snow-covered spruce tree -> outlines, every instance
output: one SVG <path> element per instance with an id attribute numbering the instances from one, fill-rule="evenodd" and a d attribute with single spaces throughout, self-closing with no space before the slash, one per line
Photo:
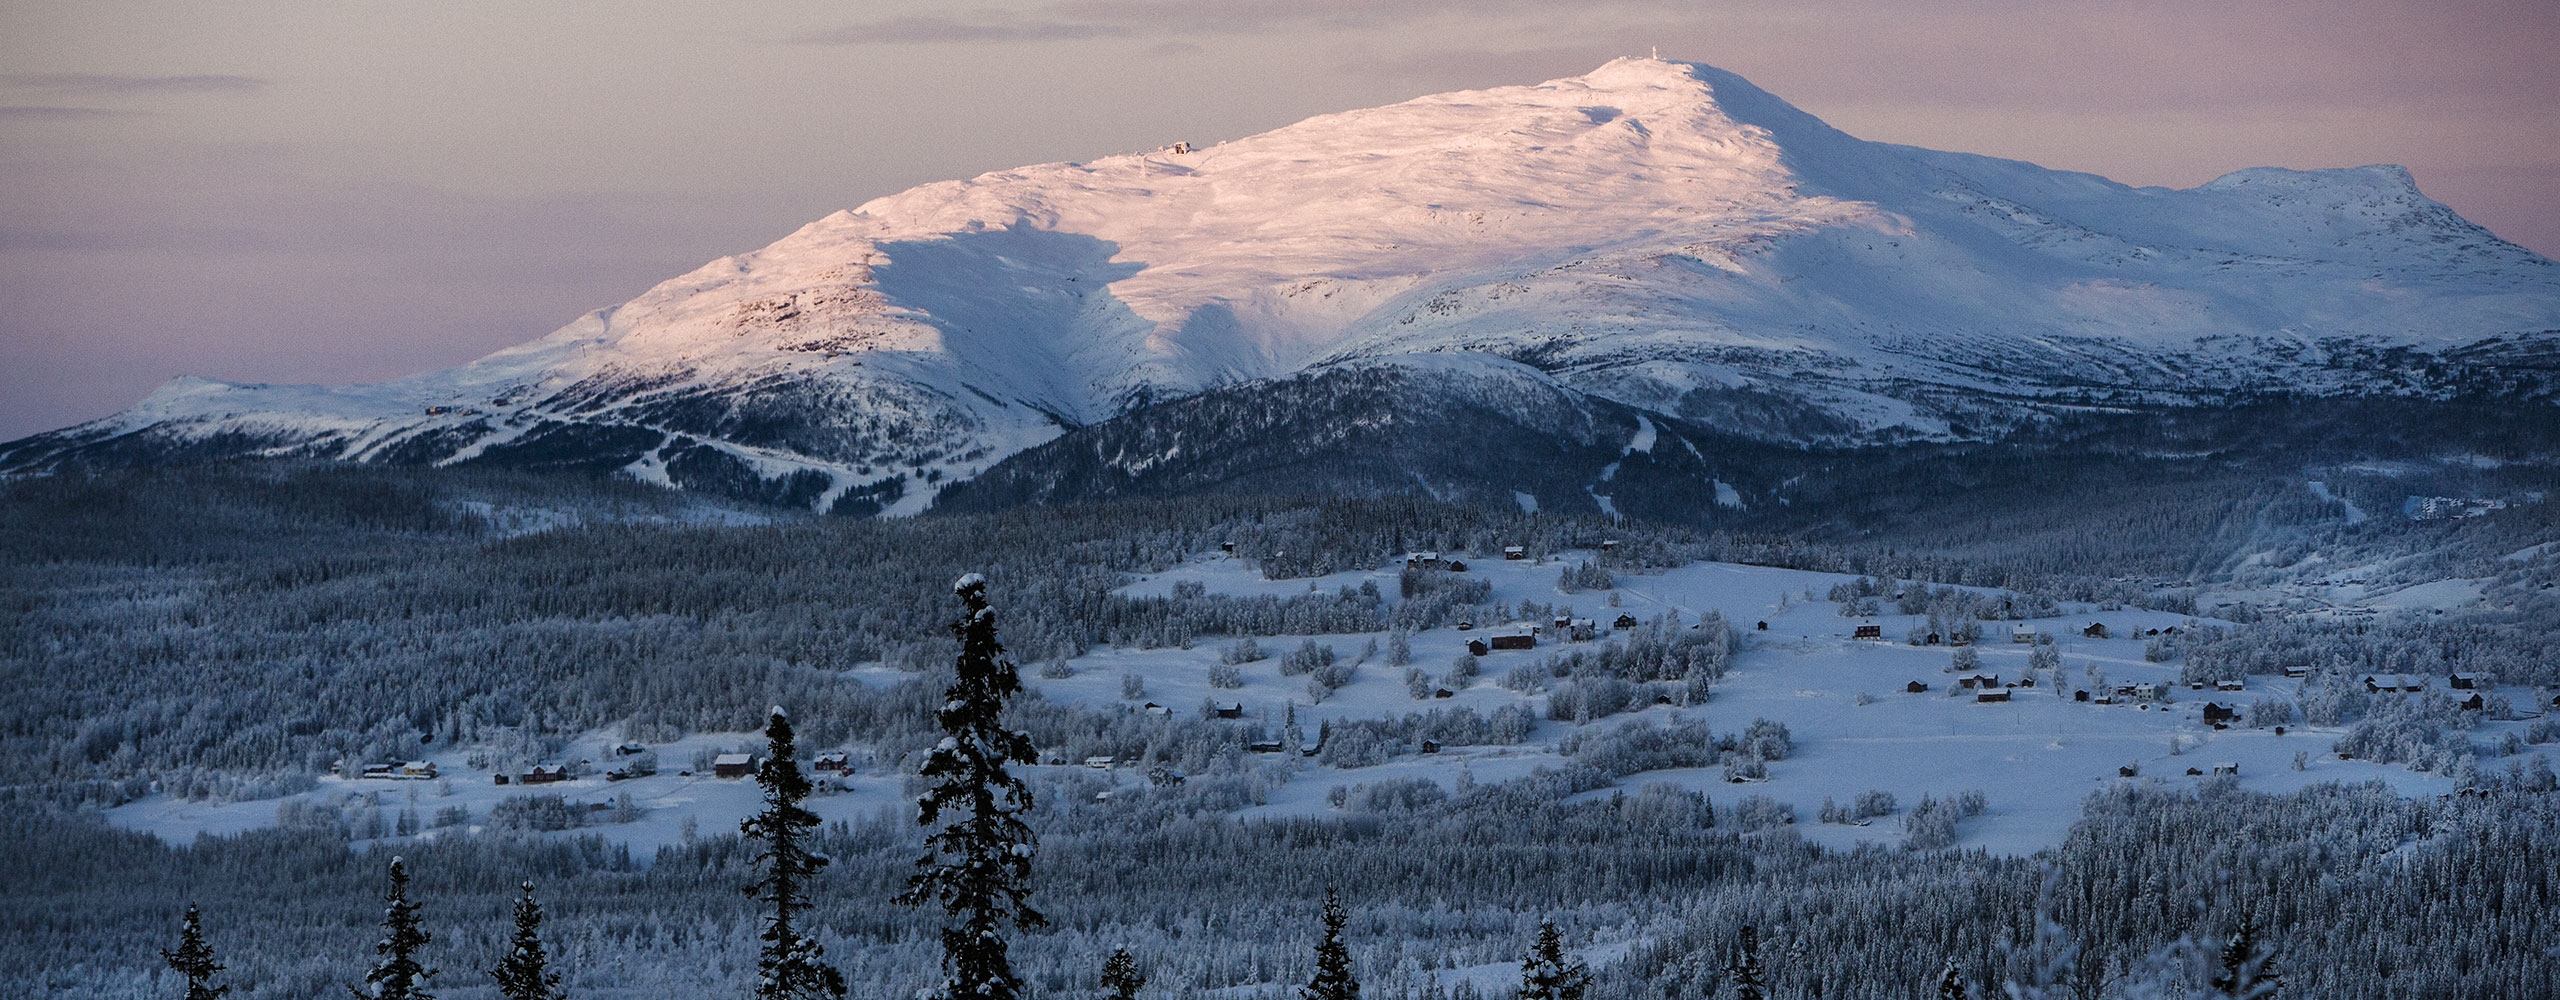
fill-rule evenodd
<path id="1" fill-rule="evenodd" d="M 1359 984 L 1351 969 L 1351 958 L 1343 938 L 1347 917 L 1334 890 L 1328 888 L 1322 915 L 1323 932 L 1316 949 L 1316 971 L 1309 984 L 1301 990 L 1301 1000 L 1359 1000 Z"/>
<path id="2" fill-rule="evenodd" d="M 1937 993 L 1938 1000 L 1972 1000 L 1973 995 L 1955 959 L 1950 957 L 1943 966 Z"/>
<path id="3" fill-rule="evenodd" d="M 741 823 L 741 834 L 760 845 L 755 861 L 764 868 L 764 875 L 744 891 L 766 906 L 756 1000 L 803 1000 L 844 996 L 847 987 L 840 971 L 823 961 L 823 948 L 798 927 L 798 918 L 812 907 L 805 893 L 807 880 L 829 860 L 808 850 L 806 840 L 820 819 L 800 805 L 812 787 L 795 762 L 794 732 L 783 709 L 777 705 L 769 713 L 767 754 L 756 770 L 756 780 L 763 792 L 764 808 Z"/>
<path id="4" fill-rule="evenodd" d="M 1001 925 L 1009 921 L 1017 928 L 1041 927 L 1046 920 L 1027 903 L 1028 878 L 1037 838 L 1023 818 L 1034 806 L 1029 788 L 1007 770 L 1008 763 L 1034 763 L 1037 755 L 1027 733 L 1005 729 L 1000 716 L 1008 700 L 1022 690 L 1015 666 L 1003 657 L 983 577 L 972 572 L 956 581 L 953 589 L 963 602 L 963 615 L 950 629 L 961 642 L 954 679 L 936 718 L 946 737 L 933 748 L 920 773 L 934 785 L 918 800 L 920 825 L 945 824 L 927 838 L 927 852 L 897 902 L 908 906 L 937 902 L 961 923 L 943 930 L 945 980 L 937 994 L 943 1000 L 1016 1000 L 1021 984 L 1010 963 Z"/>
<path id="5" fill-rule="evenodd" d="M 181 939 L 176 949 L 161 951 L 168 967 L 186 979 L 187 988 L 182 1000 L 215 1000 L 228 992 L 229 987 L 212 985 L 210 979 L 226 967 L 215 961 L 212 951 L 203 939 L 198 908 L 191 902 L 184 912 Z"/>
<path id="6" fill-rule="evenodd" d="M 354 997 L 376 1000 L 433 1000 L 424 983 L 436 973 L 417 962 L 416 951 L 431 941 L 431 936 L 419 925 L 420 906 L 407 898 L 408 876 L 403 858 L 394 856 L 389 865 L 390 886 L 384 898 L 386 905 L 383 918 L 384 937 L 375 945 L 380 961 L 366 978 L 364 986 L 349 988 Z"/>
<path id="7" fill-rule="evenodd" d="M 1105 1000 L 1135 1000 L 1137 992 L 1147 981 L 1134 959 L 1125 947 L 1120 947 L 1106 960 L 1101 979 Z"/>
<path id="8" fill-rule="evenodd" d="M 489 971 L 506 1000 L 560 1000 L 563 996 L 558 989 L 560 974 L 548 968 L 545 950 L 539 934 L 542 912 L 534 893 L 534 882 L 527 880 L 521 884 L 522 895 L 514 907 L 515 932 L 511 950 L 500 963 Z"/>
<path id="9" fill-rule="evenodd" d="M 2275 996 L 2283 982 L 2276 968 L 2271 951 L 2258 940 L 2255 921 L 2244 919 L 2221 950 L 2219 962 L 2209 981 L 2210 996 L 2235 1000 L 2261 1000 Z"/>
<path id="10" fill-rule="evenodd" d="M 1551 921 L 1542 921 L 1537 942 L 1523 963 L 1521 986 L 1517 994 L 1518 1000 L 1582 1000 L 1591 980 L 1585 963 L 1567 958 L 1562 950 L 1559 933 Z"/>
<path id="11" fill-rule="evenodd" d="M 1734 996 L 1739 1000 L 1768 1000 L 1768 978 L 1759 956 L 1756 926 L 1746 925 L 1741 928 L 1736 956 L 1728 967 L 1727 972 L 1736 989 Z"/>

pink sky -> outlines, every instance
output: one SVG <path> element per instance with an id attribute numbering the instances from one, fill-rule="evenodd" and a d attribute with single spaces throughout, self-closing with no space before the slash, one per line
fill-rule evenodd
<path id="1" fill-rule="evenodd" d="M 1011 166 L 1248 135 L 1313 115 L 1452 89 L 1552 79 L 1647 50 L 1725 67 L 1859 137 L 2030 160 L 2140 184 L 2190 186 L 2243 166 L 2409 165 L 2425 192 L 2506 238 L 2550 255 L 2560 242 L 2560 3 L 2528 2 L 2118 3 L 1533 2 L 1517 0 L 1064 0 L 1060 2 L 668 5 L 644 16 L 592 5 L 247 3 L 212 5 L 96 0 L 0 11 L 0 440 L 112 413 L 178 373 L 267 382 L 368 381 L 451 365 L 532 338 L 717 256 L 755 248 L 814 218 L 915 184 Z"/>

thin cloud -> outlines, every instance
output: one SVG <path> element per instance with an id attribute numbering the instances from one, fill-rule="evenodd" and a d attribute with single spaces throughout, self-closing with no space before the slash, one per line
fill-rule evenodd
<path id="1" fill-rule="evenodd" d="M 115 109 L 69 106 L 0 106 L 0 121 L 11 122 L 34 121 L 76 121 L 125 116 L 134 113 Z"/>
<path id="2" fill-rule="evenodd" d="M 794 37 L 794 43 L 832 45 L 1047 41 L 1117 38 L 1248 34 L 1274 28 L 1295 26 L 1325 29 L 1359 28 L 1455 14 L 1475 18 L 1507 13 L 1552 11 L 1550 0 L 1187 0 L 1072 0 L 1030 12 L 981 11 L 970 21 L 944 17 L 906 17 L 857 23 Z M 1603 0 L 1590 6 L 1678 8 L 1671 0 Z"/>
<path id="3" fill-rule="evenodd" d="M 854 24 L 796 36 L 790 40 L 797 45 L 863 45 L 870 44 L 1028 42 L 1130 37 L 1138 33 L 1134 28 L 1123 25 L 1035 19 L 1021 19 L 967 22 L 941 17 L 914 16 Z"/>
<path id="4" fill-rule="evenodd" d="M 221 74 L 187 75 L 147 75 L 80 73 L 21 73 L 0 75 L 0 84 L 13 88 L 63 93 L 122 94 L 256 92 L 264 89 L 270 81 L 257 77 Z"/>

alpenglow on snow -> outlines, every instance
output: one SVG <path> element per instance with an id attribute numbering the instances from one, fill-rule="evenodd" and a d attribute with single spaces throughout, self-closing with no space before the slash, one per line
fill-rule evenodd
<path id="1" fill-rule="evenodd" d="M 2560 342 L 2560 269 L 2427 199 L 2401 167 L 2243 170 L 2191 189 L 2133 188 L 2093 175 L 1852 138 L 1730 73 L 1696 64 L 1630 57 L 1575 78 L 1434 96 L 1316 118 L 1230 142 L 1007 170 L 919 187 L 822 218 L 761 250 L 721 259 L 539 339 L 450 370 L 362 386 L 277 386 L 177 378 L 120 415 L 0 446 L 0 472 L 231 456 L 302 456 L 370 462 L 581 467 L 684 488 L 851 514 L 909 513 L 1024 450 L 1186 397 L 1347 372 L 1408 381 L 1523 424 L 1621 449 L 1662 418 L 1766 440 L 1839 443 L 1985 436 L 2092 391 L 2168 405 L 2261 389 L 2443 395 L 2445 371 L 2499 374 Z M 1109 461 L 1145 466 L 1175 447 L 1134 455 L 1116 444 Z"/>

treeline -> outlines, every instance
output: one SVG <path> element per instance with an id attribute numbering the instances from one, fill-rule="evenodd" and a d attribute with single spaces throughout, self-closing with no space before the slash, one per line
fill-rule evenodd
<path id="1" fill-rule="evenodd" d="M 1595 970 L 1592 999 L 1733 995 L 1729 975 L 1750 925 L 1771 997 L 1902 998 L 1927 995 L 1952 959 L 1964 984 L 2049 984 L 2055 996 L 2112 996 L 2193 971 L 2173 960 L 2180 941 L 2204 953 L 2248 922 L 2275 953 L 2289 995 L 2360 1000 L 2410 996 L 2544 996 L 2558 986 L 2546 954 L 2560 934 L 2560 798 L 2496 785 L 2469 796 L 2407 801 L 2379 784 L 2266 795 L 2211 781 L 2192 791 L 2133 780 L 2094 794 L 2064 845 L 2031 858 L 1868 847 L 1838 852 L 1804 844 L 1786 826 L 1667 787 L 1572 799 L 1573 783 L 1540 776 L 1427 796 L 1384 786 L 1351 798 L 1337 817 L 1259 821 L 1122 808 L 1053 784 L 1039 790 L 1036 897 L 1051 926 L 1014 939 L 1014 962 L 1032 995 L 1092 995 L 1112 948 L 1125 945 L 1156 987 L 1176 994 L 1307 981 L 1323 892 L 1342 891 L 1353 970 L 1373 998 L 1424 998 L 1432 970 L 1518 961 L 1550 918 L 1572 948 L 1634 940 L 1634 949 Z M 237 1000 L 329 995 L 363 972 L 381 861 L 322 831 L 275 829 L 175 846 L 66 815 L 23 810 L 1 817 L 0 918 L 0 993 L 140 998 L 173 992 L 157 958 L 186 899 L 199 902 Z M 750 844 L 711 835 L 663 850 L 646 865 L 592 840 L 482 835 L 402 844 L 436 951 L 421 958 L 449 969 L 486 968 L 506 951 L 507 914 L 524 877 L 541 883 L 550 951 L 576 997 L 745 995 L 756 951 Z M 919 849 L 909 815 L 828 828 L 810 845 L 835 861 L 810 887 L 810 922 L 857 995 L 910 995 L 933 974 L 933 920 L 892 903 Z M 2073 953 L 2060 963 L 2038 952 L 2039 921 L 2050 921 Z M 489 994 L 444 987 L 457 1000 Z"/>

